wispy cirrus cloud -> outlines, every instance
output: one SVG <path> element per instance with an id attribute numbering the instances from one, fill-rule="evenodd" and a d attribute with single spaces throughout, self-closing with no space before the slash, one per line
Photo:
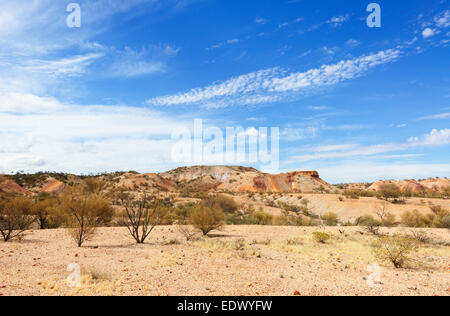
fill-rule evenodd
<path id="1" fill-rule="evenodd" d="M 313 154 L 306 154 L 292 157 L 291 160 L 306 161 L 332 159 L 352 158 L 364 156 L 372 156 L 385 153 L 409 150 L 422 147 L 435 147 L 450 144 L 450 129 L 435 130 L 420 137 L 410 137 L 406 143 L 398 144 L 394 143 L 380 144 L 366 146 L 362 146 L 358 144 L 340 144 L 315 147 L 307 149 L 307 151 L 314 152 Z"/>
<path id="2" fill-rule="evenodd" d="M 335 27 L 339 26 L 346 22 L 350 19 L 350 14 L 345 14 L 347 15 L 335 16 L 326 21 L 326 23 L 331 25 Z"/>
<path id="3" fill-rule="evenodd" d="M 211 46 L 206 48 L 205 50 L 208 51 L 210 51 L 218 49 L 224 46 L 236 44 L 241 42 L 241 40 L 237 38 L 235 38 L 233 39 L 227 40 Z"/>
<path id="4" fill-rule="evenodd" d="M 118 50 L 114 48 L 110 48 L 111 54 L 110 52 L 111 58 L 110 65 L 106 70 L 110 73 L 105 74 L 116 77 L 124 77 L 126 78 L 153 74 L 163 72 L 166 70 L 167 66 L 166 61 L 170 58 L 177 56 L 180 50 L 179 48 L 166 44 L 161 44 L 159 45 L 152 45 L 146 48 L 142 48 L 141 50 L 135 50 L 126 46 L 123 50 Z"/>
<path id="5" fill-rule="evenodd" d="M 88 66 L 98 59 L 105 55 L 98 53 L 89 53 L 84 55 L 79 55 L 66 58 L 57 59 L 49 60 L 37 59 L 33 59 L 26 61 L 22 66 L 18 66 L 21 71 L 25 71 L 33 73 L 46 74 L 56 76 L 75 76 L 83 74 Z"/>
<path id="6" fill-rule="evenodd" d="M 422 117 L 416 120 L 419 120 L 417 121 L 430 120 L 448 119 L 450 119 L 450 112 L 445 112 L 447 113 L 443 113 L 427 116 Z"/>
<path id="7" fill-rule="evenodd" d="M 275 67 L 235 77 L 221 83 L 217 83 L 201 88 L 193 89 L 187 92 L 157 97 L 147 100 L 147 104 L 157 106 L 190 105 L 196 105 L 208 107 L 219 107 L 237 105 L 252 105 L 277 102 L 311 92 L 315 89 L 330 86 L 359 77 L 376 66 L 396 61 L 402 53 L 398 50 L 390 49 L 348 60 L 343 60 L 335 64 L 326 65 L 303 72 L 288 73 L 288 71 Z"/>

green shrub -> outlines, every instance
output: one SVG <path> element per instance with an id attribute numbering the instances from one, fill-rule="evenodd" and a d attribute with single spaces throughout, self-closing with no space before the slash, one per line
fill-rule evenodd
<path id="1" fill-rule="evenodd" d="M 331 235 L 323 232 L 313 232 L 313 240 L 319 243 L 320 243 L 324 244 L 327 241 L 331 239 Z"/>
<path id="2" fill-rule="evenodd" d="M 379 260 L 392 263 L 395 268 L 401 268 L 405 266 L 409 262 L 414 260 L 413 254 L 417 252 L 419 248 L 419 242 L 416 240 L 407 236 L 401 235 L 395 235 L 393 236 L 387 236 L 379 237 L 377 241 L 373 245 L 373 252 L 375 257 Z"/>

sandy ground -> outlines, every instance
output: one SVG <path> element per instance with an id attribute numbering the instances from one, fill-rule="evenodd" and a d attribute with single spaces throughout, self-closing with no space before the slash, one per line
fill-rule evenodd
<path id="1" fill-rule="evenodd" d="M 211 238 L 203 238 L 189 243 L 172 227 L 157 227 L 145 245 L 136 245 L 123 228 L 100 228 L 98 234 L 81 248 L 77 248 L 63 229 L 29 232 L 23 240 L 0 244 L 0 296 L 13 295 L 176 295 L 184 296 L 209 295 L 255 295 L 259 296 L 286 295 L 429 295 L 450 296 L 450 231 L 433 229 L 426 230 L 436 243 L 422 247 L 417 257 L 418 261 L 414 266 L 407 269 L 395 269 L 386 263 L 378 262 L 381 266 L 381 288 L 370 288 L 366 282 L 372 273 L 367 271 L 368 264 L 377 263 L 372 254 L 370 245 L 374 237 L 358 234 L 359 228 L 345 228 L 345 234 L 339 233 L 338 228 L 324 228 L 334 236 L 328 244 L 318 244 L 312 240 L 311 233 L 319 228 L 245 226 L 228 226 Z M 67 266 L 72 263 L 80 264 L 83 284 L 78 288 L 69 287 L 67 283 Z M 384 231 L 390 234 L 398 232 L 409 232 L 411 229 L 395 228 Z M 242 238 L 246 242 L 236 242 Z"/>

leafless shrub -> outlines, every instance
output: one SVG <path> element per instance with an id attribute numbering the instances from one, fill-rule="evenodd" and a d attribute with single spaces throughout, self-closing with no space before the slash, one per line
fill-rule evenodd
<path id="1" fill-rule="evenodd" d="M 395 226 L 395 216 L 391 213 L 389 212 L 388 207 L 388 203 L 384 202 L 374 208 L 376 208 L 375 214 L 379 217 L 379 218 L 381 222 L 381 226 L 386 227 L 391 227 Z"/>
<path id="2" fill-rule="evenodd" d="M 191 226 L 185 225 L 178 225 L 177 224 L 176 229 L 186 240 L 186 241 L 190 241 L 194 239 L 197 234 L 197 232 L 192 229 Z"/>
<path id="3" fill-rule="evenodd" d="M 145 195 L 139 199 L 135 198 L 133 195 L 124 193 L 123 192 L 119 194 L 119 205 L 124 208 L 123 223 L 127 228 L 129 232 L 138 244 L 144 243 L 147 238 L 162 218 L 163 216 L 163 209 L 159 207 L 159 200 L 154 196 L 149 197 Z"/>
<path id="4" fill-rule="evenodd" d="M 100 194 L 88 193 L 80 187 L 75 187 L 63 195 L 61 199 L 61 206 L 64 214 L 66 214 L 66 221 L 69 228 L 69 233 L 80 248 L 86 240 L 95 233 L 97 227 L 111 221 L 113 215 L 113 211 L 108 201 Z"/>
<path id="5" fill-rule="evenodd" d="M 430 243 L 432 239 L 431 238 L 425 231 L 415 230 L 411 230 L 411 234 L 412 238 L 423 244 L 425 244 Z"/>

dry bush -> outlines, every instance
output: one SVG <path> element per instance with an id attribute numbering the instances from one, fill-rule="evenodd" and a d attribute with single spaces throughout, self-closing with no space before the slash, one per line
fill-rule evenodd
<path id="1" fill-rule="evenodd" d="M 449 199 L 450 197 L 450 185 L 446 186 L 446 187 L 442 189 L 442 196 L 445 198 Z"/>
<path id="2" fill-rule="evenodd" d="M 160 207 L 158 199 L 154 196 L 149 197 L 145 195 L 142 198 L 138 199 L 134 196 L 130 194 L 121 193 L 119 196 L 119 205 L 124 208 L 123 219 L 123 223 L 127 228 L 131 235 L 139 245 L 140 244 L 144 243 L 147 238 L 156 226 L 164 216 L 164 208 Z"/>
<path id="3" fill-rule="evenodd" d="M 252 222 L 253 220 L 255 224 L 260 225 L 271 225 L 273 222 L 273 216 L 270 214 L 266 213 L 262 211 L 257 211 L 259 212 L 254 212 L 251 216 Z"/>
<path id="4" fill-rule="evenodd" d="M 113 215 L 113 211 L 108 201 L 98 194 L 88 193 L 79 187 L 75 187 L 63 195 L 61 199 L 61 204 L 62 210 L 66 216 L 66 221 L 69 228 L 69 233 L 79 247 L 91 236 L 94 234 L 97 227 L 110 222 Z"/>
<path id="5" fill-rule="evenodd" d="M 245 240 L 246 239 L 241 238 L 236 240 L 232 243 L 232 248 L 237 251 L 243 250 L 245 249 L 247 244 Z"/>
<path id="6" fill-rule="evenodd" d="M 265 238 L 267 239 L 259 240 L 253 240 L 251 244 L 254 245 L 263 245 L 267 246 L 271 244 L 272 243 L 272 239 L 270 238 Z"/>
<path id="7" fill-rule="evenodd" d="M 428 227 L 439 228 L 450 228 L 449 221 L 450 212 L 446 209 L 439 207 L 432 207 L 433 212 L 426 215 L 421 214 L 418 210 L 404 212 L 401 218 L 403 226 L 407 227 L 422 228 Z"/>
<path id="8" fill-rule="evenodd" d="M 313 240 L 319 243 L 325 244 L 326 242 L 327 241 L 331 239 L 331 235 L 327 233 L 321 232 L 313 232 Z"/>
<path id="9" fill-rule="evenodd" d="M 336 225 L 340 222 L 339 221 L 337 214 L 333 212 L 329 212 L 321 216 L 321 218 L 325 223 L 328 226 L 338 226 Z"/>
<path id="10" fill-rule="evenodd" d="M 192 229 L 191 226 L 187 225 L 177 225 L 176 228 L 179 233 L 187 240 L 185 241 L 190 241 L 194 239 L 197 234 L 197 232 Z"/>
<path id="11" fill-rule="evenodd" d="M 448 215 L 442 218 L 442 224 L 445 228 L 450 229 L 450 215 Z"/>
<path id="12" fill-rule="evenodd" d="M 15 238 L 19 238 L 29 229 L 31 225 L 34 221 L 34 218 L 31 214 L 32 201 L 29 198 L 20 196 L 21 197 L 3 197 L 0 201 L 0 232 L 2 236 L 4 241 L 7 242 Z"/>
<path id="13" fill-rule="evenodd" d="M 223 226 L 224 218 L 224 212 L 220 209 L 212 209 L 205 206 L 201 205 L 190 214 L 190 222 L 194 227 L 198 229 L 202 232 L 204 236 L 208 235 L 213 230 L 219 229 Z"/>
<path id="14" fill-rule="evenodd" d="M 428 225 L 428 219 L 417 210 L 413 210 L 415 211 L 407 211 L 402 214 L 401 219 L 403 226 L 408 227 L 412 227 L 416 228 L 427 227 Z"/>
<path id="15" fill-rule="evenodd" d="M 426 244 L 431 242 L 431 238 L 425 231 L 415 230 L 411 230 L 411 234 L 412 238 L 421 243 Z"/>
<path id="16" fill-rule="evenodd" d="M 380 230 L 381 222 L 377 220 L 371 215 L 365 215 L 356 219 L 355 224 L 355 225 L 364 227 L 364 231 L 365 229 L 368 233 L 379 236 L 380 232 Z"/>
<path id="17" fill-rule="evenodd" d="M 376 206 L 375 214 L 378 216 L 381 222 L 381 226 L 386 227 L 394 227 L 395 225 L 395 216 L 391 213 L 389 212 L 387 203 L 383 203 L 381 204 Z"/>
<path id="18" fill-rule="evenodd" d="M 47 193 L 40 193 L 34 200 L 32 205 L 31 212 L 35 217 L 37 223 L 40 229 L 56 228 L 61 226 L 64 220 L 64 216 L 60 212 L 58 200 L 54 197 Z"/>
<path id="19" fill-rule="evenodd" d="M 293 237 L 291 238 L 290 238 L 286 240 L 286 244 L 292 246 L 304 245 L 304 242 L 302 238 L 298 237 Z"/>
<path id="20" fill-rule="evenodd" d="M 406 264 L 414 260 L 413 254 L 417 252 L 419 248 L 419 242 L 410 237 L 402 235 L 395 235 L 393 236 L 384 236 L 379 238 L 373 245 L 373 251 L 374 255 L 378 260 L 385 261 L 389 262 L 393 264 L 395 268 L 400 268 L 405 267 Z"/>
<path id="21" fill-rule="evenodd" d="M 234 201 L 234 199 L 224 195 L 217 195 L 215 196 L 209 196 L 203 201 L 203 205 L 209 208 L 214 209 L 220 209 L 226 214 L 232 214 L 238 211 L 239 209 L 239 204 Z"/>

